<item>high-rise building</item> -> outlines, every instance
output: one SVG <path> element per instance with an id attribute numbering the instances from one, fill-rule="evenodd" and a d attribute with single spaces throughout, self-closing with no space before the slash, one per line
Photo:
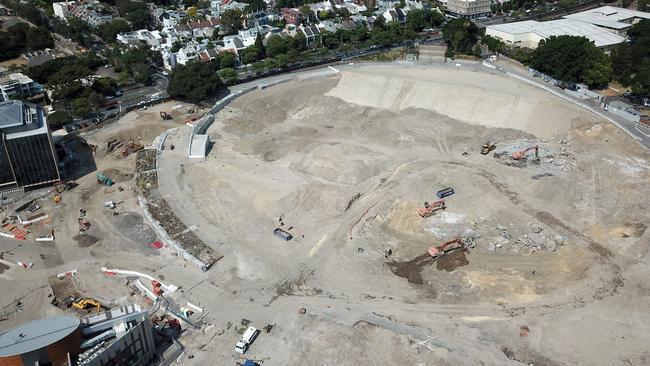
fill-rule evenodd
<path id="1" fill-rule="evenodd" d="M 39 105 L 12 100 L 0 102 L 0 191 L 21 188 L 35 187 L 55 182 L 60 180 L 60 176 L 56 154 L 43 110 Z"/>

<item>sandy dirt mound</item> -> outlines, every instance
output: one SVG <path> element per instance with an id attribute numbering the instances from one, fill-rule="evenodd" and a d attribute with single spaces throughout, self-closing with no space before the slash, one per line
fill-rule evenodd
<path id="1" fill-rule="evenodd" d="M 402 110 L 410 107 L 427 109 L 465 122 L 495 127 L 520 129 L 541 137 L 547 137 L 570 126 L 573 120 L 583 114 L 575 107 L 563 102 L 558 98 L 504 77 L 458 70 L 454 72 L 442 71 L 432 71 L 425 74 L 416 70 L 404 69 L 397 73 L 372 72 L 368 71 L 343 72 L 339 84 L 327 94 L 354 104 L 396 110 Z M 522 99 L 522 94 L 531 95 Z"/>

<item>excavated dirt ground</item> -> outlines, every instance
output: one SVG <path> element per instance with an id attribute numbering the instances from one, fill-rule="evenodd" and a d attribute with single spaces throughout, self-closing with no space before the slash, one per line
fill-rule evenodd
<path id="1" fill-rule="evenodd" d="M 645 260 L 650 241 L 648 203 L 650 168 L 648 154 L 613 126 L 553 96 L 501 76 L 475 72 L 373 66 L 321 80 L 294 81 L 242 96 L 220 112 L 208 133 L 214 145 L 207 159 L 187 166 L 181 185 L 205 218 L 221 230 L 231 256 L 231 272 L 242 281 L 254 281 L 259 291 L 255 301 L 273 301 L 282 295 L 322 299 L 343 305 L 368 300 L 368 312 L 375 308 L 436 333 L 432 314 L 449 316 L 451 324 L 467 317 L 469 326 L 490 340 L 495 359 L 462 346 L 436 345 L 452 354 L 427 359 L 452 364 L 504 364 L 508 358 L 538 364 L 624 364 L 623 357 L 638 365 L 643 346 L 626 354 L 597 348 L 601 340 L 589 346 L 584 322 L 608 311 L 618 314 L 629 311 L 615 308 L 622 297 L 637 297 L 636 289 L 629 293 L 626 271 Z M 434 262 L 426 254 L 428 248 L 460 236 L 472 238 L 475 246 Z M 437 200 L 435 192 L 450 185 L 457 193 L 447 198 L 447 209 L 423 220 L 415 211 L 426 201 Z M 538 161 L 531 153 L 524 162 L 513 162 L 510 153 L 531 145 L 540 145 Z M 648 336 L 631 323 L 615 330 L 637 342 L 647 341 Z M 320 364 L 342 364 L 339 357 L 320 362 L 303 351 L 300 356 L 279 359 Z M 294 240 L 285 243 L 271 234 L 279 224 L 294 235 Z M 482 143 L 497 140 L 497 149 L 486 156 L 478 154 Z M 523 323 L 535 322 L 527 339 L 519 338 L 518 328 Z M 474 338 L 456 334 L 452 338 L 460 342 Z M 568 316 L 575 324 L 560 330 Z M 629 310 L 645 320 L 649 314 Z M 645 289 L 637 301 L 647 301 Z M 579 342 L 578 351 L 569 348 Z"/>

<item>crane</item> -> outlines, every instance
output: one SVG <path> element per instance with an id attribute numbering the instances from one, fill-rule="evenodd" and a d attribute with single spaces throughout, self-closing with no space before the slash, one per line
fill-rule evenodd
<path id="1" fill-rule="evenodd" d="M 446 242 L 441 245 L 437 247 L 434 246 L 430 247 L 428 251 L 432 258 L 436 259 L 446 254 L 451 251 L 462 248 L 464 248 L 464 243 L 459 237 L 450 241 Z"/>
<path id="2" fill-rule="evenodd" d="M 512 158 L 515 160 L 520 160 L 525 158 L 527 153 L 532 150 L 535 150 L 535 159 L 539 159 L 538 151 L 539 149 L 538 145 L 534 145 L 527 148 L 523 150 L 514 152 L 512 154 Z"/>
<path id="3" fill-rule="evenodd" d="M 418 208 L 418 213 L 421 217 L 425 218 L 430 216 L 432 215 L 437 211 L 442 209 L 442 210 L 446 209 L 446 204 L 444 199 L 441 199 L 441 200 L 433 202 L 434 203 L 424 202 L 424 207 L 422 208 Z"/>

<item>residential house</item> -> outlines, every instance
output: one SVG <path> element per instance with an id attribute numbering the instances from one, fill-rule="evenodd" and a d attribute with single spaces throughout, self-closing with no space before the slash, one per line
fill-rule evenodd
<path id="1" fill-rule="evenodd" d="M 491 14 L 491 0 L 448 0 L 446 6 L 447 12 L 454 16 L 458 17 L 471 18 L 471 19 L 485 17 Z"/>
<path id="2" fill-rule="evenodd" d="M 191 31 L 194 37 L 212 37 L 213 34 L 216 28 L 218 28 L 220 23 L 219 19 L 214 18 L 207 20 L 195 21 L 191 21 L 187 24 Z"/>
<path id="3" fill-rule="evenodd" d="M 288 24 L 292 24 L 297 26 L 303 23 L 304 19 L 302 12 L 295 8 L 281 8 L 280 11 L 282 17 L 285 21 Z"/>
<path id="4" fill-rule="evenodd" d="M 317 26 L 313 25 L 308 25 L 310 26 L 300 26 L 298 29 L 305 35 L 306 41 L 306 45 L 309 45 L 316 41 L 320 36 L 321 32 L 319 28 Z"/>
<path id="5" fill-rule="evenodd" d="M 406 20 L 406 15 L 404 11 L 402 9 L 398 8 L 393 8 L 387 10 L 382 14 L 386 21 L 387 22 L 397 22 L 404 23 Z"/>

